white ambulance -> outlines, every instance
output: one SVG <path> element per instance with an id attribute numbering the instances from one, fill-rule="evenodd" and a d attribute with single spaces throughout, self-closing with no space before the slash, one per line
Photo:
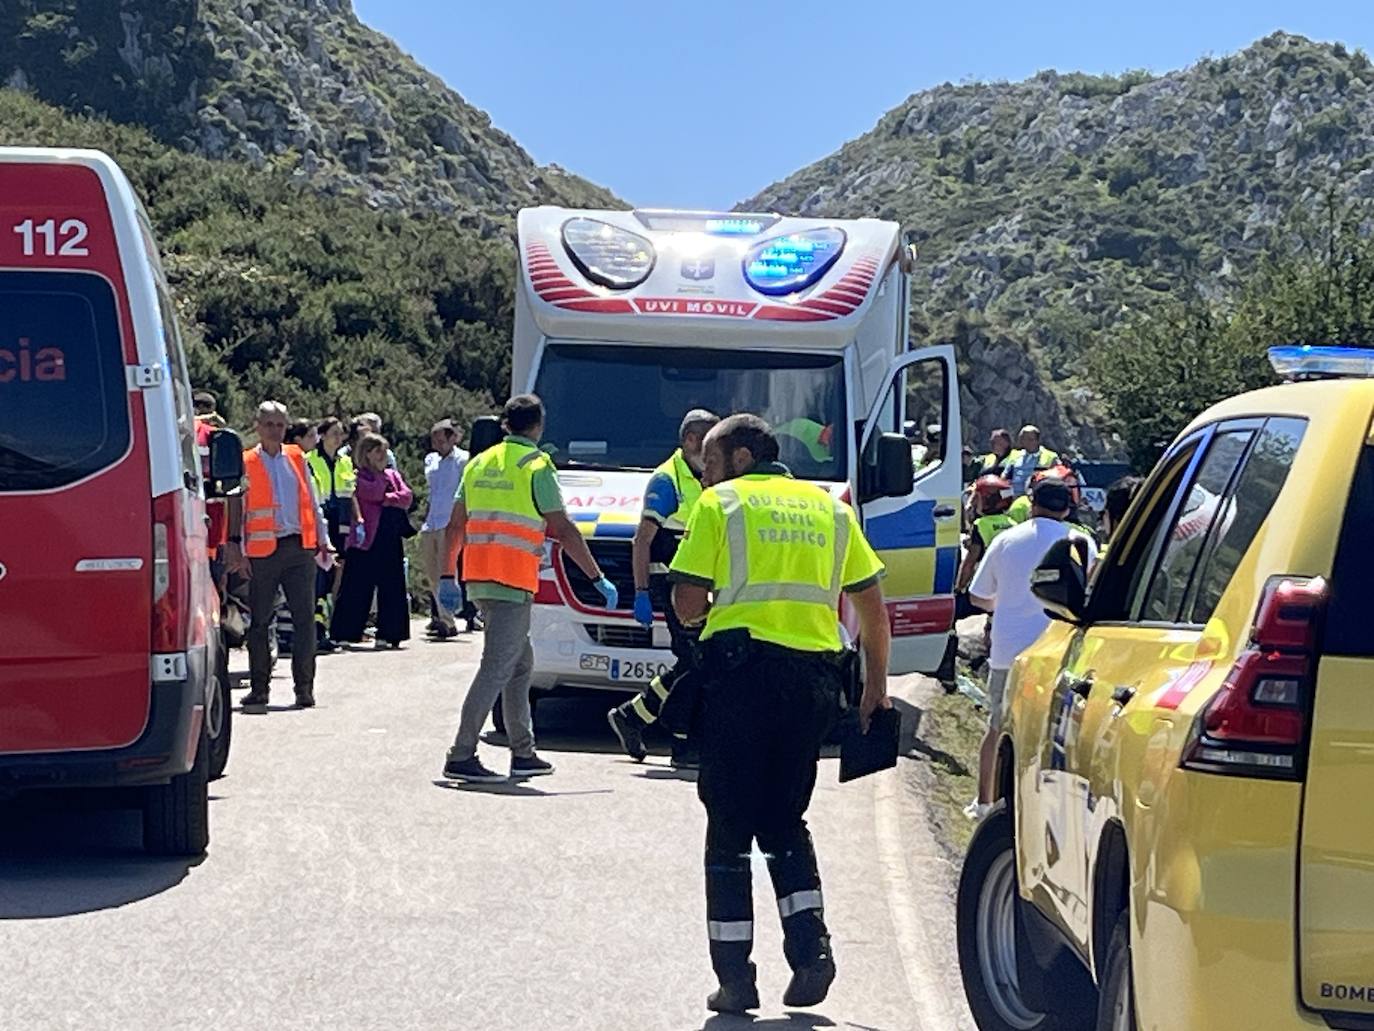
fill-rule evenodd
<path id="1" fill-rule="evenodd" d="M 959 558 L 962 475 L 959 401 L 954 350 L 949 344 L 913 347 L 908 342 L 910 252 L 893 222 L 656 210 L 601 211 L 539 207 L 519 214 L 520 271 L 515 322 L 513 386 L 540 394 L 548 410 L 544 441 L 552 446 L 569 515 L 579 525 L 604 572 L 619 587 L 619 607 L 610 612 L 578 568 L 550 543 L 534 610 L 535 691 L 572 686 L 635 690 L 673 662 L 664 623 L 647 632 L 634 622 L 630 549 L 649 473 L 675 450 L 680 419 L 691 408 L 760 414 L 779 431 L 784 464 L 853 504 L 888 570 L 884 586 L 893 631 L 892 672 L 933 671 L 941 664 L 953 618 L 953 583 Z M 913 422 L 923 440 L 909 441 L 898 432 Z M 918 456 L 914 477 L 905 454 Z"/>

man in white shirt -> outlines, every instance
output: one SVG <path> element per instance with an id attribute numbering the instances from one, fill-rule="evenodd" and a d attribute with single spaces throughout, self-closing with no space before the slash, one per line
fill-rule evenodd
<path id="1" fill-rule="evenodd" d="M 435 423 L 431 430 L 431 444 L 434 449 L 424 459 L 424 471 L 429 490 L 428 511 L 420 533 L 421 556 L 428 581 L 432 616 L 429 630 L 435 636 L 442 639 L 457 635 L 455 614 L 447 610 L 439 600 L 438 588 L 445 556 L 445 537 L 464 469 L 470 457 L 468 452 L 457 447 L 462 435 L 449 418 Z"/>
<path id="2" fill-rule="evenodd" d="M 1032 485 L 1032 515 L 1027 521 L 998 535 L 989 546 L 969 588 L 972 605 L 992 613 L 988 692 L 989 704 L 989 726 L 980 751 L 979 795 L 976 803 L 965 812 L 978 817 L 992 800 L 996 740 L 1006 709 L 1005 691 L 1009 670 L 1019 653 L 1034 643 L 1049 625 L 1050 618 L 1031 590 L 1031 575 L 1053 544 L 1073 533 L 1084 538 L 1089 548 L 1089 568 L 1096 559 L 1096 543 L 1065 522 L 1073 503 L 1069 489 L 1062 479 L 1046 476 Z"/>

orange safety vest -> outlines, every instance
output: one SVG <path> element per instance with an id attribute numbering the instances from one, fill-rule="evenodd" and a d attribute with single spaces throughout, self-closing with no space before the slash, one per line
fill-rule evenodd
<path id="1" fill-rule="evenodd" d="M 470 460 L 463 473 L 463 497 L 467 515 L 463 561 L 464 580 L 496 583 L 533 593 L 537 591 L 540 561 L 544 551 L 545 522 L 533 499 L 533 481 L 535 472 L 552 464 L 546 453 L 527 445 L 508 440 L 490 448 Z"/>
<path id="2" fill-rule="evenodd" d="M 244 451 L 244 464 L 247 477 L 246 506 L 244 529 L 244 553 L 251 558 L 261 558 L 271 555 L 277 547 L 276 500 L 273 494 L 271 478 L 266 469 L 259 450 L 255 447 Z M 310 550 L 317 548 L 318 530 L 315 515 L 315 503 L 309 487 L 304 456 L 298 445 L 283 445 L 283 451 L 296 473 L 302 546 Z"/>

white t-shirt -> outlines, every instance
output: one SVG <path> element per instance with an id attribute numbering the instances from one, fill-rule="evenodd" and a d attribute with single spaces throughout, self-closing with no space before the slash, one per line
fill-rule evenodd
<path id="1" fill-rule="evenodd" d="M 989 665 L 995 669 L 1009 669 L 1019 653 L 1031 645 L 1049 625 L 1050 619 L 1045 613 L 1042 604 L 1031 592 L 1031 574 L 1044 558 L 1051 545 L 1074 532 L 1088 541 L 1090 564 L 1096 560 L 1097 552 L 1095 542 L 1061 522 L 1045 517 L 1035 517 L 998 535 L 989 546 L 969 588 L 970 596 L 994 602 Z"/>
<path id="2" fill-rule="evenodd" d="M 424 459 L 424 469 L 429 491 L 429 503 L 427 515 L 422 528 L 423 532 L 431 532 L 445 529 L 449 523 L 464 468 L 469 458 L 468 451 L 456 448 L 445 458 L 437 452 L 429 452 Z"/>

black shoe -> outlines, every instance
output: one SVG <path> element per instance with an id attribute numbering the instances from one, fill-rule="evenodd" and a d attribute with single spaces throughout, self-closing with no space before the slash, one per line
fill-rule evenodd
<path id="1" fill-rule="evenodd" d="M 644 744 L 641 729 L 632 719 L 621 712 L 619 708 L 613 708 L 608 713 L 608 721 L 626 754 L 637 762 L 643 762 L 647 754 L 647 750 Z"/>
<path id="2" fill-rule="evenodd" d="M 532 777 L 553 774 L 554 766 L 550 763 L 535 756 L 524 757 L 512 756 L 510 775 L 512 779 Z"/>
<path id="3" fill-rule="evenodd" d="M 675 743 L 670 758 L 670 767 L 676 770 L 685 771 L 699 770 L 700 765 L 700 758 L 699 751 L 693 746 L 679 743 Z"/>
<path id="4" fill-rule="evenodd" d="M 754 964 L 749 963 L 750 971 L 748 976 L 739 980 L 722 983 L 718 990 L 709 996 L 706 1004 L 708 1009 L 719 1013 L 742 1014 L 761 1006 L 756 984 Z"/>
<path id="5" fill-rule="evenodd" d="M 458 631 L 456 627 L 451 627 L 439 626 L 439 627 L 428 630 L 428 634 L 431 639 L 439 641 L 451 639 L 458 635 Z"/>
<path id="6" fill-rule="evenodd" d="M 508 778 L 487 768 L 475 757 L 460 761 L 451 757 L 446 760 L 442 775 L 447 779 L 470 783 L 505 783 Z"/>
<path id="7" fill-rule="evenodd" d="M 241 708 L 245 711 L 265 711 L 269 703 L 269 692 L 251 690 L 241 698 Z"/>
<path id="8" fill-rule="evenodd" d="M 334 652 L 338 647 L 332 639 L 325 637 L 317 640 L 316 649 L 317 654 L 328 654 Z"/>
<path id="9" fill-rule="evenodd" d="M 470 633 L 484 630 L 484 622 L 479 616 L 474 616 L 466 621 L 466 631 Z"/>
<path id="10" fill-rule="evenodd" d="M 827 952 L 820 959 L 795 971 L 783 998 L 784 1005 L 788 1007 L 801 1008 L 816 1006 L 825 1000 L 836 975 L 836 967 L 832 957 Z"/>
<path id="11" fill-rule="evenodd" d="M 307 691 L 297 690 L 295 693 L 295 707 L 299 709 L 304 709 L 313 708 L 316 703 L 313 695 L 313 691 Z"/>

